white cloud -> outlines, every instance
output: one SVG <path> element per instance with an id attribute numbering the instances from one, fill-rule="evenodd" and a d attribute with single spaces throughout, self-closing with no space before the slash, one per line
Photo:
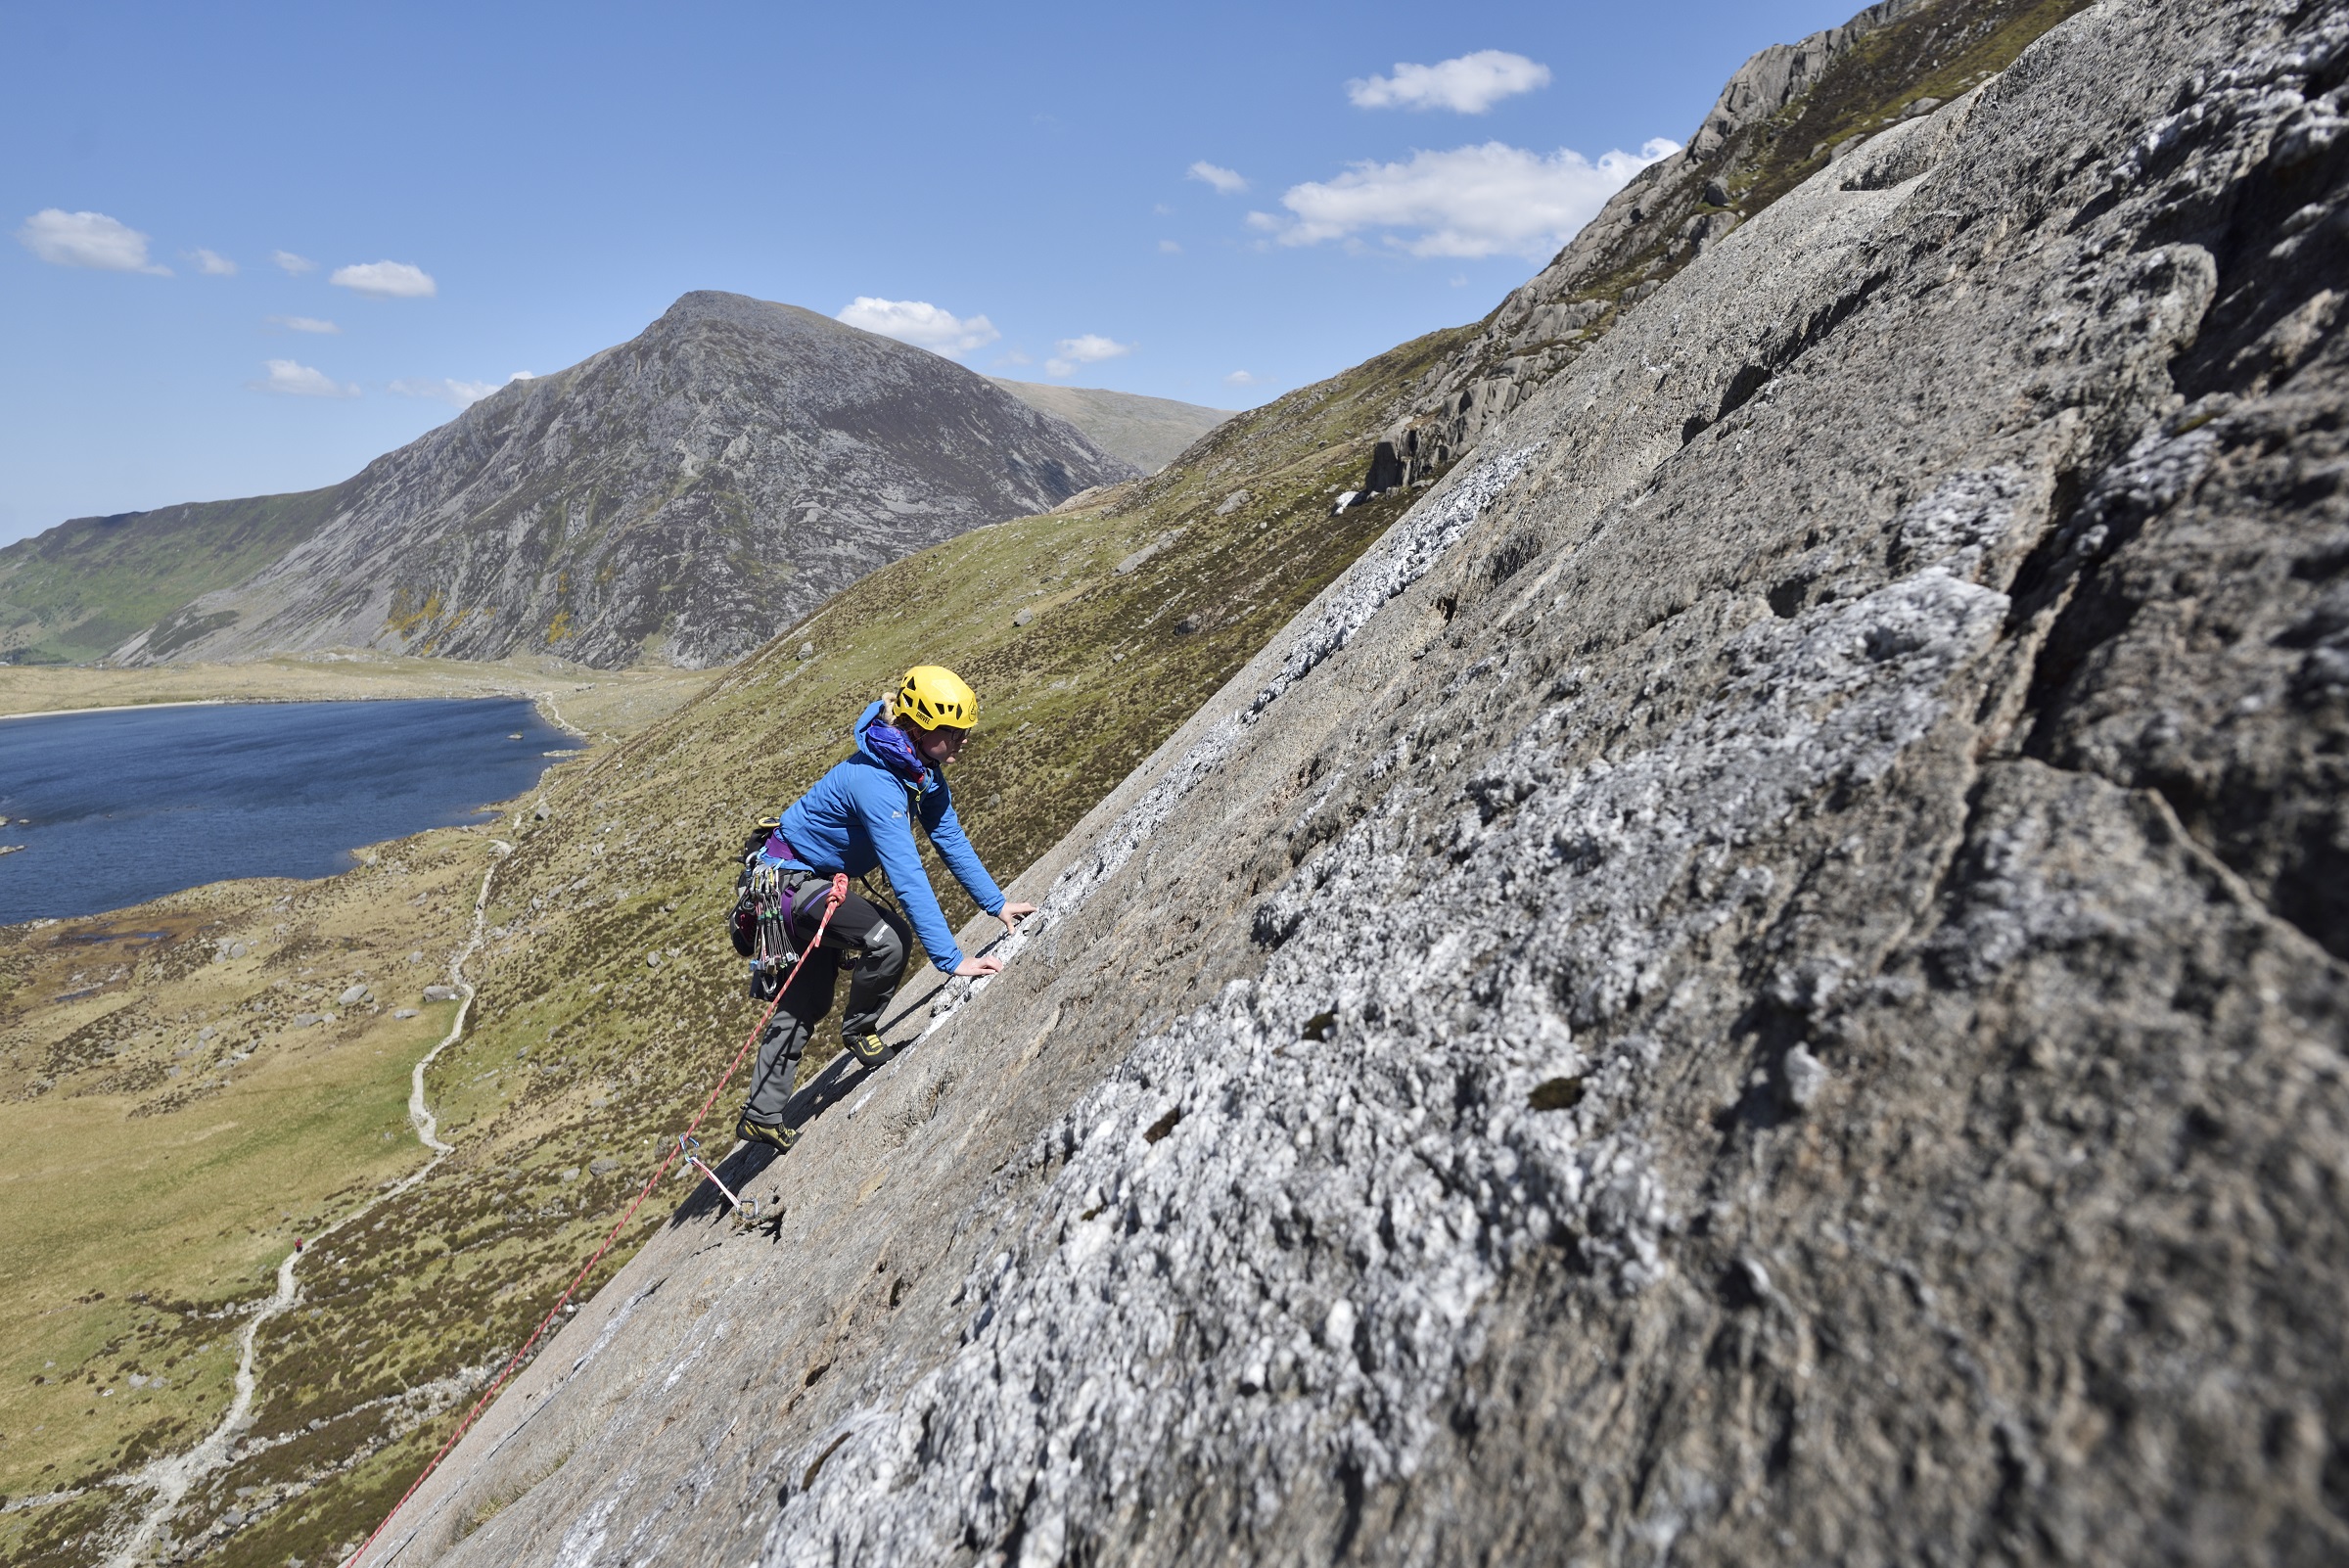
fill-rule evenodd
<path id="1" fill-rule="evenodd" d="M 333 284 L 371 298 L 388 299 L 429 298 L 437 295 L 437 283 L 432 276 L 412 264 L 385 260 L 372 263 L 344 266 L 335 270 L 328 280 Z"/>
<path id="2" fill-rule="evenodd" d="M 1163 239 L 1158 242 L 1157 248 L 1161 254 L 1181 254 L 1182 250 L 1180 244 L 1171 239 Z"/>
<path id="3" fill-rule="evenodd" d="M 1026 366 L 1034 362 L 1031 356 L 1016 347 L 1008 350 L 993 362 L 995 366 Z"/>
<path id="4" fill-rule="evenodd" d="M 1350 100 L 1359 108 L 1442 109 L 1464 114 L 1482 114 L 1502 99 L 1547 86 L 1552 78 L 1549 69 L 1521 55 L 1498 50 L 1483 50 L 1429 66 L 1398 62 L 1392 75 L 1351 80 L 1346 84 Z"/>
<path id="5" fill-rule="evenodd" d="M 270 260 L 290 275 L 298 276 L 315 270 L 317 263 L 303 256 L 283 250 L 273 251 Z"/>
<path id="6" fill-rule="evenodd" d="M 397 378 L 388 383 L 388 390 L 397 395 L 445 401 L 462 408 L 497 390 L 492 384 L 448 378 Z"/>
<path id="7" fill-rule="evenodd" d="M 268 324 L 287 330 L 300 333 L 322 335 L 339 335 L 342 329 L 333 321 L 324 319 L 299 316 L 272 316 L 265 318 Z"/>
<path id="8" fill-rule="evenodd" d="M 16 233 L 20 242 L 42 261 L 64 266 L 170 276 L 170 269 L 151 261 L 147 250 L 150 237 L 104 214 L 91 211 L 70 212 L 50 208 L 31 215 Z"/>
<path id="9" fill-rule="evenodd" d="M 1204 161 L 1198 161 L 1189 165 L 1185 177 L 1206 183 L 1221 195 L 1229 195 L 1244 191 L 1248 188 L 1248 181 L 1234 170 Z"/>
<path id="10" fill-rule="evenodd" d="M 388 390 L 397 394 L 445 401 L 460 409 L 468 407 L 514 382 L 535 379 L 531 372 L 519 371 L 509 375 L 503 384 L 449 378 L 400 378 L 388 383 Z"/>
<path id="11" fill-rule="evenodd" d="M 323 372 L 291 359 L 272 359 L 265 361 L 266 379 L 247 384 L 252 389 L 291 395 L 333 398 L 351 398 L 361 395 L 358 386 L 339 384 Z"/>
<path id="12" fill-rule="evenodd" d="M 1304 246 L 1384 230 L 1384 244 L 1415 255 L 1478 257 L 1506 253 L 1542 260 L 1552 254 L 1596 213 L 1607 199 L 1640 169 L 1680 150 L 1677 143 L 1654 138 L 1635 155 L 1612 150 L 1594 162 L 1564 148 L 1546 158 L 1497 141 L 1444 152 L 1417 152 L 1405 162 L 1359 161 L 1332 180 L 1295 185 L 1281 198 L 1290 217 L 1251 211 L 1247 222 L 1287 246 Z"/>
<path id="13" fill-rule="evenodd" d="M 1248 387 L 1258 385 L 1259 378 L 1245 369 L 1232 371 L 1223 378 L 1224 384 L 1235 387 Z"/>
<path id="14" fill-rule="evenodd" d="M 186 254 L 187 258 L 195 263 L 198 271 L 204 275 L 218 276 L 234 275 L 240 270 L 233 260 L 206 248 L 200 248 Z"/>
<path id="15" fill-rule="evenodd" d="M 1057 354 L 1046 361 L 1045 368 L 1049 375 L 1066 376 L 1072 374 L 1080 364 L 1099 362 L 1132 353 L 1135 345 L 1118 343 L 1104 336 L 1090 333 L 1057 341 Z"/>
<path id="16" fill-rule="evenodd" d="M 1133 351 L 1135 345 L 1121 344 L 1101 335 L 1087 333 L 1075 338 L 1059 340 L 1056 346 L 1062 357 L 1081 362 L 1096 362 L 1127 355 Z"/>
<path id="17" fill-rule="evenodd" d="M 950 312 L 924 300 L 892 300 L 875 297 L 858 297 L 835 317 L 846 324 L 947 355 L 969 352 L 998 339 L 1001 335 L 985 314 L 960 319 Z"/>

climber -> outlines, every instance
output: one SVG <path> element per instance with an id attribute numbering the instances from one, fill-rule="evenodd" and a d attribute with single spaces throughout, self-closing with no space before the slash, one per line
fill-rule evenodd
<path id="1" fill-rule="evenodd" d="M 775 868 L 791 900 L 795 944 L 811 938 L 834 873 L 861 876 L 880 865 L 911 920 L 852 894 L 834 913 L 820 947 L 808 952 L 760 1042 L 757 1071 L 735 1132 L 741 1140 L 787 1151 L 799 1130 L 781 1125 L 806 1040 L 831 1006 L 840 951 L 858 950 L 842 1023 L 844 1043 L 860 1065 L 877 1068 L 893 1054 L 876 1027 L 907 965 L 909 936 L 917 934 L 933 964 L 946 974 L 980 978 L 1001 970 L 1000 957 L 966 957 L 956 945 L 919 859 L 912 829 L 915 820 L 980 908 L 1001 920 L 1008 935 L 1036 906 L 1006 900 L 978 858 L 955 816 L 943 766 L 957 757 L 977 716 L 976 693 L 952 671 L 931 665 L 907 670 L 893 696 L 870 703 L 852 726 L 853 751 L 784 812 L 758 859 Z"/>

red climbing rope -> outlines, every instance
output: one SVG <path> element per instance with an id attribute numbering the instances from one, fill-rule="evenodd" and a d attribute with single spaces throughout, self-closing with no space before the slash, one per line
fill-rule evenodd
<path id="1" fill-rule="evenodd" d="M 698 1129 L 760 1037 L 806 958 L 821 943 L 831 917 L 848 895 L 849 878 L 836 873 L 826 897 L 824 911 L 813 940 L 807 944 L 767 1008 L 685 1130 L 576 1275 L 571 1281 L 523 1346 L 519 1349 L 386 1516 L 355 1551 L 343 1561 L 342 1568 L 350 1568 L 362 1558 L 475 1422 L 508 1379 L 529 1355 L 625 1228 L 633 1215 L 675 1163 L 686 1139 Z"/>

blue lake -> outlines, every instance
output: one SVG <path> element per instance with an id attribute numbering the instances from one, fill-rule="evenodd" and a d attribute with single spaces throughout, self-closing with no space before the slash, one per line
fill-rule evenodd
<path id="1" fill-rule="evenodd" d="M 438 826 L 479 820 L 484 807 L 527 791 L 574 738 L 544 720 L 527 699 L 484 699 L 226 705 L 51 715 L 0 720 L 0 844 L 24 847 L 0 856 L 0 924 L 111 910 L 210 881 L 254 876 L 316 878 L 347 869 L 355 848 Z"/>

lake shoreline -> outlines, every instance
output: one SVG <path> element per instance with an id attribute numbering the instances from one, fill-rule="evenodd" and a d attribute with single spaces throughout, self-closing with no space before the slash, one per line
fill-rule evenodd
<path id="1" fill-rule="evenodd" d="M 21 719 L 202 707 L 257 706 L 291 706 L 312 703 L 345 702 L 530 700 L 547 722 L 576 738 L 590 741 L 594 738 L 566 719 L 554 704 L 551 691 L 486 691 L 457 696 L 440 693 L 416 694 L 389 692 L 345 696 L 248 696 L 161 700 L 152 702 L 53 708 L 0 714 L 0 722 Z"/>
<path id="2" fill-rule="evenodd" d="M 276 699 L 263 698 L 248 699 L 207 698 L 71 708 L 56 708 L 11 713 L 0 713 L 0 721 L 15 719 L 96 713 L 142 711 L 158 708 L 172 708 L 224 705 L 238 701 L 270 702 L 289 702 L 310 700 L 298 698 Z"/>
<path id="3" fill-rule="evenodd" d="M 288 656 L 249 662 L 125 669 L 86 666 L 0 666 L 0 720 L 48 715 L 210 705 L 391 700 L 508 698 L 530 700 L 549 723 L 587 744 L 623 741 L 699 695 L 723 669 L 690 670 L 662 667 L 605 671 L 538 658 L 476 663 L 385 655 L 317 657 Z"/>

